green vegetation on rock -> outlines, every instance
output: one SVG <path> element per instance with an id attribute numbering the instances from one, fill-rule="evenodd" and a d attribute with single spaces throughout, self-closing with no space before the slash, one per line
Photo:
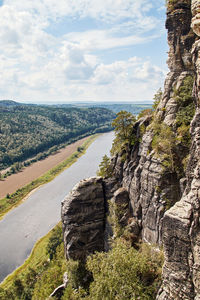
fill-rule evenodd
<path id="1" fill-rule="evenodd" d="M 110 158 L 106 155 L 104 155 L 100 164 L 99 167 L 98 172 L 97 170 L 97 175 L 103 177 L 103 178 L 107 177 L 111 177 L 113 173 L 112 166 L 111 167 L 111 162 Z"/>
<path id="2" fill-rule="evenodd" d="M 182 177 L 185 169 L 186 157 L 188 156 L 189 152 L 191 138 L 190 137 L 190 124 L 195 112 L 194 100 L 192 95 L 192 91 L 194 78 L 190 75 L 185 77 L 180 87 L 176 90 L 174 90 L 174 96 L 177 103 L 177 110 L 175 122 L 172 126 L 169 126 L 162 121 L 158 118 L 154 117 L 149 129 L 152 129 L 154 134 L 152 144 L 152 148 L 157 156 L 161 159 L 164 168 L 171 172 L 176 172 L 178 177 Z M 156 107 L 157 105 L 157 99 L 158 93 L 155 99 L 156 99 Z"/>
<path id="3" fill-rule="evenodd" d="M 91 282 L 88 290 L 84 290 L 79 283 L 79 288 L 74 288 L 73 282 L 68 286 L 61 300 L 73 299 L 72 300 L 78 299 L 97 300 L 107 299 L 106 300 L 121 299 L 125 300 L 132 299 L 155 299 L 156 294 L 160 284 L 161 276 L 161 268 L 163 261 L 162 254 L 151 247 L 147 245 L 142 245 L 139 251 L 130 246 L 125 240 L 119 238 L 114 243 L 111 250 L 106 253 L 102 252 L 89 256 L 86 265 L 88 272 L 90 272 L 93 278 Z M 75 286 L 78 286 L 77 281 Z"/>
<path id="4" fill-rule="evenodd" d="M 64 254 L 64 250 L 63 243 L 60 243 L 62 234 L 61 223 L 57 227 L 50 232 L 37 243 L 33 250 L 31 255 L 23 265 L 7 278 L 0 286 L 0 299 L 5 300 L 15 299 L 38 300 L 48 299 L 50 295 L 63 281 L 63 274 L 67 271 L 69 282 L 61 299 L 63 300 L 78 300 L 82 299 L 89 300 L 97 300 L 106 299 L 110 300 L 117 299 L 143 299 L 154 300 L 159 287 L 161 279 L 161 270 L 163 262 L 163 257 L 162 253 L 153 247 L 145 244 L 137 245 L 137 250 L 131 246 L 131 240 L 126 238 L 124 235 L 115 239 L 111 245 L 111 249 L 107 252 L 96 253 L 88 257 L 87 262 L 74 261 L 72 260 L 66 261 Z M 50 261 L 49 254 L 53 254 Z M 55 297 L 53 299 L 60 299 Z"/>
<path id="5" fill-rule="evenodd" d="M 187 148 L 190 146 L 190 141 L 191 141 L 189 129 L 190 129 L 190 124 L 194 115 L 195 111 L 194 99 L 193 98 L 192 93 L 194 78 L 191 76 L 187 76 L 183 81 L 183 82 L 179 89 L 175 91 L 176 100 L 178 104 L 178 111 L 176 117 L 176 123 L 178 135 L 177 134 L 177 139 L 179 143 L 180 143 Z"/>
<path id="6" fill-rule="evenodd" d="M 136 141 L 136 136 L 134 132 L 133 131 L 133 125 L 135 124 L 136 120 L 135 116 L 130 113 L 126 111 L 120 111 L 117 115 L 117 116 L 112 123 L 112 125 L 114 128 L 115 134 L 115 138 L 112 145 L 111 154 L 113 155 L 117 153 L 124 151 L 122 150 L 127 150 L 128 145 L 134 145 Z"/>
<path id="7" fill-rule="evenodd" d="M 164 167 L 168 169 L 171 172 L 175 171 L 175 161 L 174 155 L 175 141 L 175 135 L 171 127 L 162 122 L 158 122 L 160 121 L 155 119 L 151 125 L 154 134 L 152 142 L 152 148 L 154 149 L 156 156 L 160 157 L 162 161 Z"/>
<path id="8" fill-rule="evenodd" d="M 154 99 L 153 109 L 156 110 L 156 109 L 162 98 L 163 94 L 162 90 L 160 87 L 159 89 L 154 96 L 153 100 Z"/>

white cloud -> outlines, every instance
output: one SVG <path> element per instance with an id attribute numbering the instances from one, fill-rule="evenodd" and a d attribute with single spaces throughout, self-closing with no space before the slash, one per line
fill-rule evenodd
<path id="1" fill-rule="evenodd" d="M 122 84 L 128 85 L 140 82 L 146 84 L 146 86 L 152 84 L 155 86 L 160 83 L 164 79 L 165 74 L 162 70 L 155 66 L 152 66 L 149 61 L 145 61 L 145 62 L 140 59 L 136 57 L 132 57 L 127 61 L 118 61 L 111 64 L 107 65 L 102 64 L 98 65 L 94 73 L 93 82 L 94 84 L 101 85 L 109 84 L 119 86 Z"/>
<path id="2" fill-rule="evenodd" d="M 0 50 L 0 74 L 2 79 L 0 83 L 0 98 L 5 97 L 20 100 L 24 99 L 31 100 L 56 100 L 60 99 L 67 100 L 75 99 L 80 100 L 102 100 L 110 98 L 123 100 L 123 98 L 134 99 L 134 98 L 149 99 L 153 89 L 157 89 L 161 85 L 163 78 L 163 71 L 158 68 L 145 58 L 145 61 L 137 57 L 125 60 L 112 57 L 112 63 L 104 61 L 102 53 L 106 50 L 123 48 L 141 44 L 147 44 L 160 35 L 160 22 L 150 12 L 153 7 L 159 8 L 163 5 L 162 0 L 72 0 L 4 0 L 4 4 L 0 8 L 0 37 L 1 41 Z M 67 29 L 59 36 L 49 30 L 51 24 L 58 24 L 65 18 L 74 18 L 77 22 L 90 17 L 97 22 L 96 28 L 91 28 L 84 31 L 81 27 L 71 32 Z M 140 88 L 144 92 L 141 97 Z"/>
<path id="3" fill-rule="evenodd" d="M 12 7 L 16 10 L 21 11 L 31 11 L 32 13 L 36 13 L 47 19 L 52 18 L 52 19 L 59 18 L 65 16 L 78 16 L 82 18 L 90 17 L 92 18 L 115 22 L 124 18 L 141 18 L 143 14 L 149 11 L 152 6 L 152 1 L 149 0 L 106 0 L 102 1 L 96 0 L 42 0 L 35 1 L 29 0 L 4 0 L 4 3 Z M 154 4 L 157 0 L 153 0 Z"/>
<path id="4" fill-rule="evenodd" d="M 80 46 L 81 49 L 89 51 L 100 50 L 105 50 L 120 47 L 132 46 L 134 45 L 147 43 L 156 37 L 156 36 L 152 35 L 145 37 L 137 35 L 122 36 L 120 37 L 112 35 L 112 30 L 89 30 L 91 31 L 79 32 L 73 32 L 68 34 L 64 36 L 65 40 Z"/>

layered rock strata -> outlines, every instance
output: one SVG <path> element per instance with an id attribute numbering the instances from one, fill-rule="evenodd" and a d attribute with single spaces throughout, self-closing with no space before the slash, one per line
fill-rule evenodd
<path id="1" fill-rule="evenodd" d="M 141 238 L 146 242 L 162 244 L 162 220 L 169 203 L 171 205 L 181 199 L 184 188 L 185 179 L 179 177 L 175 171 L 164 170 L 161 159 L 155 154 L 151 147 L 154 133 L 148 126 L 149 118 L 146 118 L 135 124 L 134 130 L 137 134 L 139 140 L 141 126 L 144 122 L 147 128 L 146 133 L 142 136 L 142 141 L 130 149 L 130 153 L 127 160 L 122 164 L 119 155 L 114 166 L 115 176 L 121 180 L 122 185 L 128 190 L 132 212 L 132 217 L 139 226 Z M 176 131 L 176 115 L 179 106 L 176 100 L 175 90 L 178 90 L 186 76 L 194 74 L 194 65 L 192 61 L 191 49 L 196 37 L 191 28 L 191 18 L 190 1 L 178 0 L 180 1 L 173 1 L 173 7 L 171 6 L 167 13 L 166 27 L 168 31 L 169 55 L 168 64 L 170 71 L 166 79 L 163 97 L 158 106 L 154 117 L 160 125 L 163 122 Z"/>
<path id="2" fill-rule="evenodd" d="M 84 180 L 77 184 L 64 200 L 62 203 L 62 218 L 64 237 L 64 241 L 66 256 L 67 258 L 71 258 L 75 260 L 85 260 L 88 254 L 94 252 L 94 250 L 99 251 L 104 251 L 104 239 L 105 217 L 105 207 L 103 183 L 101 178 L 91 178 L 88 180 Z"/>
<path id="3" fill-rule="evenodd" d="M 103 251 L 108 248 L 108 240 L 112 232 L 106 218 L 108 210 L 108 201 L 112 196 L 114 192 L 119 186 L 114 179 L 104 180 L 100 177 L 93 177 L 80 181 L 66 197 L 62 202 L 61 216 L 63 228 L 64 238 L 65 254 L 67 259 L 71 259 L 83 261 L 88 255 L 97 251 Z"/>
<path id="4" fill-rule="evenodd" d="M 113 181 L 118 181 L 118 186 L 116 189 L 120 186 L 124 187 L 128 192 L 130 201 L 129 204 L 131 212 L 131 220 L 136 224 L 139 229 L 139 235 L 145 242 L 162 244 L 162 220 L 169 202 L 170 206 L 180 200 L 184 189 L 183 183 L 185 180 L 178 177 L 175 171 L 164 170 L 161 159 L 157 156 L 152 149 L 153 131 L 147 128 L 151 121 L 151 117 L 147 116 L 136 123 L 133 129 L 139 142 L 129 148 L 126 154 L 126 158 L 125 163 L 122 156 L 119 154 L 112 159 L 113 173 L 114 171 Z M 166 26 L 168 30 L 169 56 L 168 63 L 170 71 L 165 82 L 165 88 L 163 97 L 159 104 L 155 115 L 158 123 L 164 122 L 173 128 L 178 110 L 178 106 L 174 90 L 180 87 L 185 77 L 194 73 L 194 66 L 192 62 L 191 49 L 195 39 L 195 35 L 191 29 L 191 20 L 190 1 L 183 0 L 179 0 L 167 12 L 167 17 Z M 105 188 L 109 194 L 106 199 L 111 199 L 115 191 L 115 187 L 109 187 L 109 184 L 105 184 Z M 141 139 L 141 126 L 147 127 L 146 132 Z M 90 191 L 89 183 L 88 188 Z"/>
<path id="5" fill-rule="evenodd" d="M 193 55 L 193 61 L 196 72 L 196 78 L 194 92 L 196 100 L 196 113 L 191 126 L 192 143 L 191 150 L 191 155 L 187 170 L 187 186 L 181 200 L 178 202 L 169 210 L 165 214 L 163 222 L 163 240 L 165 256 L 165 262 L 163 270 L 163 285 L 157 298 L 160 300 L 185 299 L 200 299 L 200 107 L 200 93 L 199 95 L 200 87 L 199 75 L 200 67 L 200 40 L 198 39 L 193 45 L 192 53 Z M 192 27 L 195 33 L 200 37 L 200 23 L 199 19 L 200 5 L 200 1 L 192 1 L 192 11 L 193 15 L 192 22 Z"/>
<path id="6" fill-rule="evenodd" d="M 169 0 L 168 5 L 166 27 L 168 31 L 169 55 L 168 63 L 170 71 L 166 79 L 163 97 L 158 106 L 154 116 L 159 124 L 164 123 L 175 131 L 176 127 L 176 115 L 179 108 L 176 99 L 176 93 L 187 75 L 196 75 L 194 90 L 194 96 L 196 104 L 196 113 L 191 126 L 191 135 L 192 141 L 191 152 L 186 174 L 181 178 L 174 169 L 170 171 L 163 168 L 162 160 L 157 156 L 152 148 L 152 143 L 154 132 L 149 125 L 152 118 L 148 116 L 135 123 L 133 130 L 138 141 L 134 146 L 130 146 L 126 154 L 126 161 L 121 153 L 112 158 L 113 175 L 112 179 L 91 178 L 78 184 L 62 203 L 62 216 L 66 257 L 84 260 L 88 254 L 98 251 L 109 249 L 108 241 L 112 232 L 107 221 L 108 205 L 108 199 L 116 205 L 125 207 L 124 211 L 117 216 L 120 224 L 131 228 L 133 236 L 138 237 L 149 243 L 164 245 L 165 261 L 163 272 L 163 284 L 157 297 L 158 300 L 191 299 L 200 300 L 200 200 L 200 109 L 200 44 L 199 40 L 200 0 L 193 0 L 191 5 L 191 0 Z M 140 128 L 144 125 L 147 129 L 142 137 Z M 168 210 L 169 202 L 172 207 Z"/>

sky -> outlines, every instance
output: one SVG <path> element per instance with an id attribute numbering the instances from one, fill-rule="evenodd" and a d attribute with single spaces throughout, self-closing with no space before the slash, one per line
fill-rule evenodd
<path id="1" fill-rule="evenodd" d="M 165 20 L 165 0 L 35 0 L 0 0 L 0 91 L 0 99 L 9 99 L 29 103 L 59 103 L 78 101 L 140 101 L 151 100 L 158 89 L 163 87 L 165 77 L 168 70 L 166 63 L 168 47 L 166 39 Z"/>

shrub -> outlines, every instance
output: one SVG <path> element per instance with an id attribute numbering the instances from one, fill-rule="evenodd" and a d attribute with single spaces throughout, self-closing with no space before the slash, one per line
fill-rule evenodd
<path id="1" fill-rule="evenodd" d="M 57 247 L 57 253 L 56 255 L 50 263 L 47 268 L 38 275 L 38 279 L 35 285 L 33 295 L 31 299 L 34 300 L 41 300 L 48 299 L 49 296 L 54 290 L 56 288 L 63 283 L 63 275 L 66 270 L 66 262 L 64 258 L 64 249 L 63 245 L 61 245 Z"/>
<path id="2" fill-rule="evenodd" d="M 163 262 L 163 256 L 162 252 L 157 251 L 149 245 L 143 244 L 138 251 L 125 242 L 123 239 L 119 238 L 114 242 L 112 250 L 106 253 L 104 252 L 94 254 L 88 257 L 86 267 L 93 277 L 93 281 L 91 282 L 88 290 L 80 286 L 80 282 L 78 283 L 77 278 L 79 274 L 78 270 L 79 262 L 70 262 L 73 270 L 73 277 L 71 277 L 71 282 L 65 291 L 62 300 L 76 300 L 80 299 L 91 300 L 100 300 L 104 299 L 108 300 L 119 299 L 117 300 L 142 299 L 146 300 L 155 299 L 157 292 L 161 282 L 161 270 Z M 74 289 L 74 281 L 76 287 Z"/>
<path id="3" fill-rule="evenodd" d="M 77 151 L 79 152 L 83 152 L 84 151 L 84 147 L 83 146 L 79 146 L 78 148 L 77 146 Z"/>
<path id="4" fill-rule="evenodd" d="M 49 257 L 51 261 L 56 253 L 56 250 L 57 248 L 63 241 L 62 229 L 61 226 L 56 226 L 53 230 L 50 238 L 49 239 L 47 246 L 46 251 L 49 256 Z"/>
<path id="5" fill-rule="evenodd" d="M 184 146 L 189 149 L 190 143 L 190 134 L 189 130 L 190 128 L 190 124 L 195 112 L 194 100 L 192 94 L 193 85 L 194 79 L 192 76 L 186 76 L 182 84 L 179 89 L 175 91 L 176 100 L 178 104 L 178 111 L 176 117 L 176 123 L 178 135 L 177 136 L 177 141 L 181 143 Z"/>
<path id="6" fill-rule="evenodd" d="M 107 253 L 97 253 L 89 257 L 87 263 L 87 268 L 92 272 L 94 280 L 90 286 L 89 295 L 88 299 L 98 300 L 105 299 L 109 300 L 116 299 L 155 299 L 156 293 L 160 283 L 162 259 L 161 260 L 160 254 L 152 250 L 149 246 L 145 245 L 138 251 L 126 244 L 121 238 L 115 241 L 114 248 Z"/>
<path id="7" fill-rule="evenodd" d="M 175 135 L 172 130 L 169 126 L 162 122 L 161 124 L 159 120 L 154 119 L 153 124 L 152 122 L 151 128 L 153 129 L 154 135 L 152 142 L 152 147 L 154 150 L 156 155 L 162 160 L 163 166 L 171 171 L 175 171 L 175 163 L 174 150 L 175 144 L 176 138 L 175 140 Z"/>
<path id="8" fill-rule="evenodd" d="M 151 110 L 153 109 L 145 109 L 143 110 L 139 113 L 138 118 L 139 119 L 146 116 L 151 116 L 153 111 Z"/>
<path id="9" fill-rule="evenodd" d="M 72 287 L 72 288 L 77 289 L 80 287 L 84 288 L 84 289 L 88 290 L 89 286 L 90 283 L 92 279 L 91 274 L 86 268 L 85 262 L 79 261 L 75 261 L 71 259 L 67 261 L 67 272 L 70 283 Z"/>

